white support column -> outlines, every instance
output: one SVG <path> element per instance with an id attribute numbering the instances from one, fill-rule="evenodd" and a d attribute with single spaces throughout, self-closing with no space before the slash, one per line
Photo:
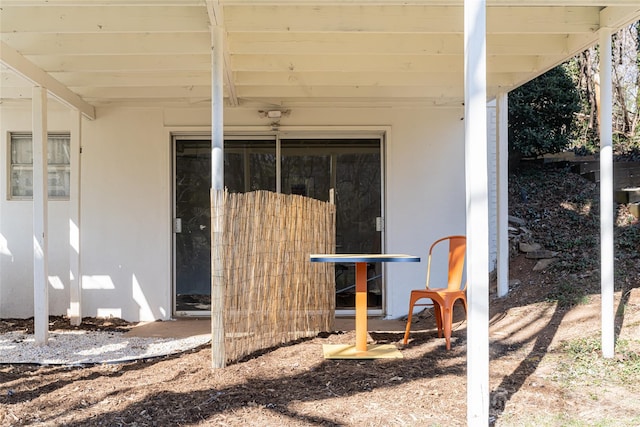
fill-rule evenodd
<path id="1" fill-rule="evenodd" d="M 467 421 L 469 426 L 489 425 L 489 309 L 488 232 L 488 169 L 486 91 L 486 0 L 464 0 L 464 60 L 465 104 L 465 172 L 466 194 L 468 309 L 467 334 Z"/>
<path id="2" fill-rule="evenodd" d="M 47 91 L 44 87 L 34 86 L 32 100 L 32 130 L 33 152 L 33 245 L 34 313 L 34 326 L 35 344 L 40 345 L 46 345 L 48 340 L 48 319 L 49 315 L 48 298 L 48 193 L 47 150 L 48 143 L 47 128 Z"/>
<path id="3" fill-rule="evenodd" d="M 600 80 L 601 84 L 600 107 L 600 206 L 601 240 L 601 270 L 602 350 L 604 358 L 612 358 L 614 354 L 614 240 L 613 232 L 614 224 L 612 132 L 612 55 L 611 30 L 603 27 L 600 31 Z"/>
<path id="4" fill-rule="evenodd" d="M 81 228 L 80 201 L 81 150 L 81 124 L 82 116 L 80 111 L 75 109 L 70 111 L 71 117 L 70 150 L 70 181 L 69 216 L 69 262 L 70 304 L 68 316 L 72 325 L 80 325 L 82 318 L 82 285 L 80 239 Z"/>
<path id="5" fill-rule="evenodd" d="M 507 296 L 509 289 L 509 260 L 510 256 L 509 251 L 508 228 L 508 94 L 504 92 L 498 94 L 496 101 L 496 119 L 497 137 L 496 146 L 497 160 L 496 164 L 497 172 L 497 280 L 497 296 L 502 297 Z"/>
<path id="6" fill-rule="evenodd" d="M 282 161 L 281 147 L 280 134 L 278 131 L 276 134 L 276 189 L 276 193 L 280 194 L 282 191 L 281 185 L 282 181 L 281 177 Z"/>
<path id="7" fill-rule="evenodd" d="M 217 25 L 212 27 L 212 148 L 211 154 L 212 180 L 211 188 L 212 218 L 212 237 L 211 241 L 212 253 L 211 265 L 212 275 L 211 308 L 212 354 L 212 368 L 223 368 L 226 364 L 226 359 L 224 343 L 225 334 L 224 323 L 224 305 L 225 295 L 224 288 L 223 253 L 219 249 L 222 243 L 223 227 L 222 217 L 224 213 L 223 201 L 224 197 L 224 152 L 223 109 L 224 105 L 223 82 L 223 67 L 224 61 L 223 32 L 222 27 Z"/>

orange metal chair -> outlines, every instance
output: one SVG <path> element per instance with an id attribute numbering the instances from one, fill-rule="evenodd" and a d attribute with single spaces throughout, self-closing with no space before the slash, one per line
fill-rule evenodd
<path id="1" fill-rule="evenodd" d="M 453 306 L 457 300 L 461 300 L 465 311 L 465 318 L 467 313 L 466 290 L 466 283 L 462 284 L 464 270 L 466 250 L 466 236 L 455 235 L 441 238 L 435 241 L 429 248 L 426 283 L 426 289 L 416 290 L 411 291 L 408 317 L 403 344 L 407 344 L 409 336 L 412 316 L 414 306 L 433 306 L 438 332 L 438 337 L 442 337 L 443 329 L 446 342 L 446 349 L 450 350 L 450 339 L 452 326 Z M 448 279 L 445 287 L 434 287 L 430 282 L 431 264 L 434 247 L 442 242 L 447 242 L 449 246 L 448 251 Z M 430 298 L 432 303 L 415 304 L 417 301 L 424 298 Z"/>

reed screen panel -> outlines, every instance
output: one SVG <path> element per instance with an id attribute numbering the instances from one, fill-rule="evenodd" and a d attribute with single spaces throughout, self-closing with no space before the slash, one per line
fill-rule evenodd
<path id="1" fill-rule="evenodd" d="M 333 263 L 310 263 L 309 255 L 313 253 L 335 253 L 335 205 L 298 195 L 288 195 L 262 191 L 246 193 L 224 193 L 222 225 L 222 239 L 212 239 L 212 244 L 222 246 L 211 248 L 222 255 L 224 275 L 224 309 L 225 357 L 227 361 L 234 361 L 252 353 L 302 338 L 316 336 L 319 332 L 332 331 L 335 311 L 335 279 Z"/>

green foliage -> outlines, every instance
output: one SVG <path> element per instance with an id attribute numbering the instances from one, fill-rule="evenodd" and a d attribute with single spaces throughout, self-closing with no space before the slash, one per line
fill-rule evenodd
<path id="1" fill-rule="evenodd" d="M 614 154 L 619 157 L 627 159 L 631 161 L 640 161 L 640 133 L 636 134 L 638 135 L 629 136 L 621 134 L 613 134 L 613 142 Z"/>
<path id="2" fill-rule="evenodd" d="M 628 251 L 637 256 L 637 249 L 640 248 L 640 226 L 636 225 L 630 225 L 625 227 L 620 228 L 616 236 L 615 245 L 616 243 L 616 249 L 620 251 Z"/>
<path id="3" fill-rule="evenodd" d="M 560 365 L 559 374 L 563 380 L 575 384 L 601 384 L 605 382 L 613 383 L 637 385 L 637 380 L 640 373 L 640 353 L 638 353 L 638 341 L 620 340 L 616 341 L 616 357 L 612 359 L 604 359 L 601 355 L 601 342 L 600 337 L 589 337 L 576 339 L 563 343 L 563 350 L 570 359 Z"/>
<path id="4" fill-rule="evenodd" d="M 575 116 L 580 109 L 580 99 L 575 85 L 562 64 L 513 91 L 509 94 L 509 153 L 527 157 L 537 157 L 549 153 L 556 153 L 566 150 L 570 145 Z"/>
<path id="5" fill-rule="evenodd" d="M 570 357 L 571 356 L 574 360 L 581 360 L 586 359 L 590 361 L 594 353 L 598 353 L 601 349 L 601 342 L 599 338 L 595 337 L 589 338 L 581 338 L 570 341 L 564 343 L 564 349 Z"/>
<path id="6" fill-rule="evenodd" d="M 640 160 L 640 126 L 637 126 L 640 115 L 640 47 L 640 22 L 638 21 L 621 29 L 612 36 L 613 98 L 613 151 L 617 158 L 628 160 Z M 587 49 L 564 64 L 572 78 L 581 99 L 581 110 L 576 116 L 573 149 L 577 155 L 596 154 L 599 150 L 599 122 L 598 117 L 600 107 L 597 103 L 599 81 L 598 77 L 600 56 L 600 48 L 596 45 Z"/>

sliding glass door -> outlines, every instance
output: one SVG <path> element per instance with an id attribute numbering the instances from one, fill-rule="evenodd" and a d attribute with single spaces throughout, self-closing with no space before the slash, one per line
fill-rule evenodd
<path id="1" fill-rule="evenodd" d="M 225 185 L 230 192 L 244 192 L 258 190 L 280 191 L 286 194 L 299 194 L 328 202 L 331 189 L 335 189 L 335 200 L 337 213 L 336 253 L 380 253 L 382 245 L 381 229 L 382 205 L 381 138 L 282 138 L 267 136 L 255 138 L 229 137 L 225 142 Z M 211 179 L 210 139 L 186 138 L 174 138 L 174 184 L 175 206 L 174 210 L 175 314 L 180 315 L 206 315 L 210 310 L 210 224 L 209 191 Z M 355 304 L 355 273 L 353 264 L 336 264 L 336 310 L 352 310 Z M 371 264 L 368 269 L 369 281 L 369 308 L 380 310 L 384 307 L 381 264 Z"/>

